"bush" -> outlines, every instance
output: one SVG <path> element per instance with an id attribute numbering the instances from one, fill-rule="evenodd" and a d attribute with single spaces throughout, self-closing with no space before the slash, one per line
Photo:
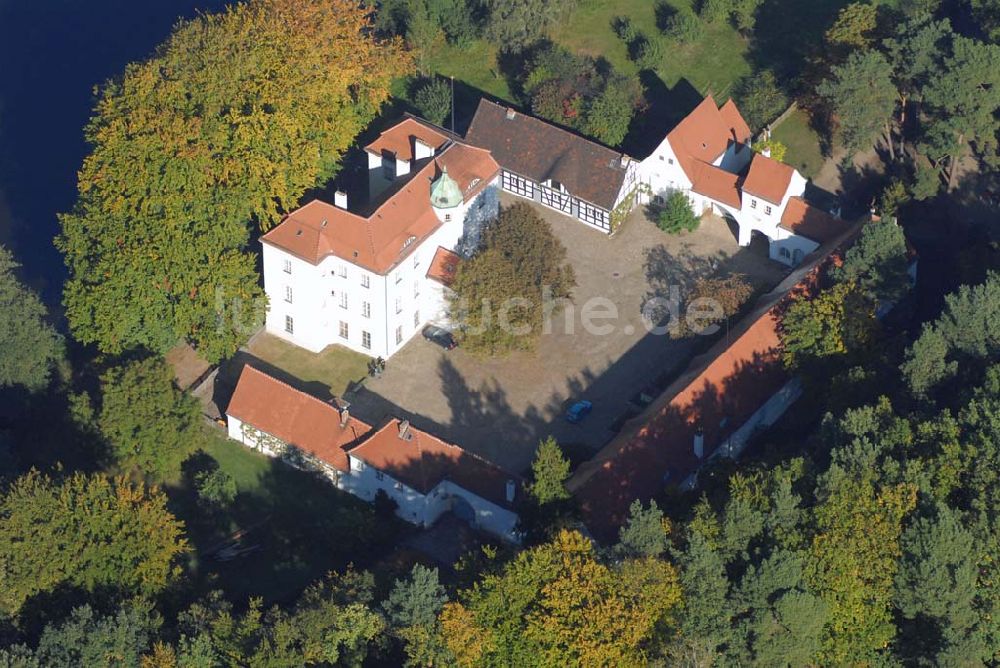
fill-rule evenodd
<path id="1" fill-rule="evenodd" d="M 661 42 L 655 38 L 651 39 L 643 38 L 636 47 L 634 60 L 641 70 L 655 70 L 662 62 L 664 58 L 664 51 Z"/>
<path id="2" fill-rule="evenodd" d="M 625 16 L 619 16 L 612 20 L 612 28 L 615 33 L 626 45 L 630 45 L 639 36 L 639 32 L 629 17 Z"/>
<path id="3" fill-rule="evenodd" d="M 694 231 L 699 226 L 700 220 L 693 210 L 689 200 L 683 192 L 678 191 L 669 195 L 662 210 L 658 213 L 657 224 L 660 229 L 671 234 Z"/>
<path id="4" fill-rule="evenodd" d="M 442 79 L 438 78 L 428 81 L 419 87 L 413 97 L 413 102 L 422 116 L 434 124 L 441 125 L 445 122 L 451 110 L 452 95 L 450 83 Z"/>
<path id="5" fill-rule="evenodd" d="M 676 12 L 667 18 L 664 25 L 664 34 L 677 41 L 683 43 L 692 43 L 697 41 L 703 37 L 704 33 L 704 24 L 698 16 L 689 10 L 682 10 Z"/>
<path id="6" fill-rule="evenodd" d="M 710 23 L 721 22 L 729 19 L 734 9 L 734 4 L 733 0 L 702 0 L 698 7 L 698 16 L 703 20 Z"/>
<path id="7" fill-rule="evenodd" d="M 199 504 L 211 510 L 221 509 L 232 503 L 236 499 L 237 489 L 235 481 L 230 475 L 217 468 L 213 470 L 199 472 L 195 478 Z"/>

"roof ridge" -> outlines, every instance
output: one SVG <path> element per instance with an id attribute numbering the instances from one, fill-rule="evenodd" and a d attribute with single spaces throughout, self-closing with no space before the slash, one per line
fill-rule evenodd
<path id="1" fill-rule="evenodd" d="M 635 159 L 625 152 L 602 143 L 576 132 L 569 130 L 554 122 L 539 118 L 529 113 L 524 112 L 514 108 L 499 104 L 491 100 L 485 98 L 481 98 L 481 102 L 485 102 L 494 105 L 502 110 L 511 109 L 522 116 L 535 122 L 552 128 L 570 136 L 587 142 L 613 153 L 627 157 L 631 160 Z M 470 124 L 470 131 L 472 129 Z"/>
<path id="2" fill-rule="evenodd" d="M 326 408 L 339 412 L 340 408 L 320 399 L 289 384 L 253 366 L 249 363 L 244 363 L 244 374 L 248 369 L 266 379 L 272 381 L 295 393 L 321 405 Z M 363 421 L 351 415 L 348 420 L 367 426 L 370 430 L 372 427 Z M 339 403 L 339 397 L 333 397 L 337 399 Z"/>

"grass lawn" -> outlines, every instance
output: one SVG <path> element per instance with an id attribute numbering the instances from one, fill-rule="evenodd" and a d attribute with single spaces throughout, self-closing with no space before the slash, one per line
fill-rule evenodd
<path id="1" fill-rule="evenodd" d="M 820 148 L 820 138 L 810 125 L 808 114 L 803 109 L 799 109 L 794 112 L 783 122 L 773 130 L 772 137 L 787 146 L 787 153 L 784 161 L 799 170 L 807 178 L 813 178 L 822 166 L 825 160 Z"/>
<path id="2" fill-rule="evenodd" d="M 250 346 L 249 351 L 253 356 L 266 363 L 305 383 L 319 383 L 328 387 L 333 395 L 342 396 L 351 384 L 363 380 L 367 375 L 367 363 L 371 358 L 338 345 L 331 345 L 318 354 L 310 352 L 269 334 L 263 333 Z"/>
<path id="3" fill-rule="evenodd" d="M 222 432 L 207 426 L 203 449 L 237 484 L 238 494 L 233 504 L 221 512 L 210 513 L 198 505 L 189 475 L 167 487 L 172 510 L 185 521 L 189 540 L 194 548 L 190 568 L 199 590 L 222 589 L 235 603 L 244 603 L 250 596 L 261 596 L 267 604 L 291 600 L 306 586 L 332 570 L 343 570 L 349 563 L 364 568 L 375 564 L 392 550 L 403 526 L 399 520 L 377 516 L 371 505 L 336 489 L 327 481 L 264 456 L 226 438 Z M 238 544 L 256 550 L 229 561 L 218 560 L 211 555 L 228 542 L 233 533 L 241 530 L 245 532 Z"/>

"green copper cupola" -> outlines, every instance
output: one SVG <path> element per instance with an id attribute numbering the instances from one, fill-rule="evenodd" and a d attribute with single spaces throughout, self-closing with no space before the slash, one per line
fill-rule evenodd
<path id="1" fill-rule="evenodd" d="M 448 209 L 460 206 L 463 202 L 463 194 L 457 182 L 448 175 L 447 167 L 443 167 L 440 176 L 432 182 L 430 190 L 432 206 L 437 209 Z"/>

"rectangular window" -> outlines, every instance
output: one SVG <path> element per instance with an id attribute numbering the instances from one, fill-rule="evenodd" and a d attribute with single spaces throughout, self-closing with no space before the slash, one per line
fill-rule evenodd
<path id="1" fill-rule="evenodd" d="M 361 277 L 361 283 L 362 287 L 367 288 L 371 287 L 370 286 L 370 278 L 367 274 L 363 274 Z"/>
<path id="2" fill-rule="evenodd" d="M 771 215 L 772 211 L 772 207 L 768 205 L 765 205 L 765 209 L 764 210 L 766 215 Z"/>
<path id="3" fill-rule="evenodd" d="M 395 279 L 395 283 L 398 284 L 403 280 L 402 273 L 403 272 L 399 272 L 398 274 L 397 272 Z"/>
<path id="4" fill-rule="evenodd" d="M 293 302 L 293 290 L 291 286 L 285 286 L 285 300 L 288 304 Z"/>
<path id="5" fill-rule="evenodd" d="M 395 489 L 400 491 L 404 488 L 403 487 L 402 483 L 398 482 L 396 482 L 394 486 Z"/>
<path id="6" fill-rule="evenodd" d="M 402 312 L 402 298 L 400 297 L 396 297 L 395 300 L 395 310 L 396 314 L 398 314 Z"/>
<path id="7" fill-rule="evenodd" d="M 419 256 L 418 254 L 414 254 L 413 261 L 413 267 L 415 268 L 419 267 Z"/>
<path id="8" fill-rule="evenodd" d="M 444 222 L 451 222 L 451 215 L 450 213 L 446 213 L 444 218 Z"/>
<path id="9" fill-rule="evenodd" d="M 397 345 L 401 343 L 403 339 L 403 333 L 402 326 L 398 326 L 396 329 L 395 337 Z"/>
<path id="10" fill-rule="evenodd" d="M 348 294 L 344 291 L 340 291 L 340 299 L 339 304 L 341 308 L 346 309 L 348 308 Z"/>
<path id="11" fill-rule="evenodd" d="M 751 209 L 756 209 L 757 205 L 757 200 L 753 199 L 750 200 L 750 205 Z"/>
<path id="12" fill-rule="evenodd" d="M 526 198 L 533 198 L 534 194 L 534 183 L 512 173 L 505 171 L 502 174 L 501 181 L 503 189 Z"/>
<path id="13" fill-rule="evenodd" d="M 366 331 L 362 331 L 362 347 L 366 349 L 371 349 L 371 334 Z"/>
<path id="14" fill-rule="evenodd" d="M 371 304 L 365 300 L 362 304 L 362 315 L 366 318 L 370 318 L 371 314 Z"/>
<path id="15" fill-rule="evenodd" d="M 415 311 L 414 314 L 414 326 L 415 328 L 419 326 L 420 320 L 419 311 Z"/>
<path id="16" fill-rule="evenodd" d="M 609 224 L 607 220 L 607 213 L 606 211 L 583 201 L 579 201 L 579 210 L 578 217 L 583 221 L 598 227 L 609 229 Z"/>
<path id="17" fill-rule="evenodd" d="M 345 265 L 340 265 L 338 268 L 338 275 L 342 278 L 346 278 L 347 274 L 347 266 Z"/>
<path id="18" fill-rule="evenodd" d="M 380 471 L 376 471 L 375 476 L 377 480 L 382 481 L 384 478 L 384 473 Z"/>
<path id="19" fill-rule="evenodd" d="M 285 331 L 290 334 L 294 334 L 294 322 L 292 316 L 285 315 Z"/>
<path id="20" fill-rule="evenodd" d="M 290 274 L 292 273 L 292 263 L 290 259 L 285 259 L 283 263 L 283 269 L 285 273 Z"/>
<path id="21" fill-rule="evenodd" d="M 348 323 L 344 321 L 339 321 L 339 336 L 343 339 L 348 339 L 349 335 L 349 328 Z"/>
<path id="22" fill-rule="evenodd" d="M 419 297 L 420 291 L 420 282 L 418 281 L 414 283 L 414 297 Z"/>

